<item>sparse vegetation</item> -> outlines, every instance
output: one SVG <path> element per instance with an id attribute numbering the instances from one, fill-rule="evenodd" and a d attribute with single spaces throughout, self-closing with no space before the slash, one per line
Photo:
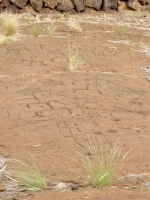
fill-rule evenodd
<path id="1" fill-rule="evenodd" d="M 76 32 L 82 32 L 83 30 L 80 24 L 78 23 L 80 22 L 74 21 L 71 19 L 70 20 L 65 23 L 70 27 L 70 28 Z"/>
<path id="2" fill-rule="evenodd" d="M 13 37 L 7 36 L 2 34 L 1 36 L 0 34 L 0 44 L 5 45 L 9 43 L 13 40 Z"/>
<path id="3" fill-rule="evenodd" d="M 15 159 L 11 160 L 12 163 L 22 168 L 20 169 L 22 170 L 12 171 L 13 177 L 14 175 L 14 180 L 16 179 L 19 184 L 23 190 L 35 191 L 40 190 L 46 187 L 46 183 L 39 170 L 34 164 L 33 167 L 32 167 L 26 163 L 23 162 L 17 159 Z"/>
<path id="4" fill-rule="evenodd" d="M 52 25 L 47 27 L 47 33 L 49 37 L 52 37 L 53 36 L 55 32 L 56 26 L 55 27 L 53 23 Z"/>
<path id="5" fill-rule="evenodd" d="M 19 23 L 18 18 L 14 15 L 10 13 L 6 12 L 4 13 L 3 13 L 1 17 L 1 21 L 2 31 L 4 31 L 3 35 L 4 34 L 6 36 L 13 36 L 17 33 L 19 25 Z"/>
<path id="6" fill-rule="evenodd" d="M 64 11 L 66 12 L 61 13 L 61 19 L 66 19 L 70 17 L 70 13 L 68 11 Z"/>
<path id="7" fill-rule="evenodd" d="M 39 26 L 35 25 L 34 26 L 32 32 L 33 36 L 38 37 L 40 35 L 41 35 L 42 32 Z"/>
<path id="8" fill-rule="evenodd" d="M 28 24 L 32 21 L 33 17 L 33 15 L 29 12 L 27 12 L 25 16 L 26 20 Z"/>
<path id="9" fill-rule="evenodd" d="M 84 156 L 77 152 L 81 157 L 81 159 L 84 164 L 84 169 L 88 175 L 89 179 L 93 186 L 99 189 L 101 189 L 105 187 L 107 187 L 113 184 L 118 173 L 121 169 L 123 167 L 123 163 L 124 163 L 129 159 L 127 155 L 129 154 L 129 153 L 133 148 L 131 149 L 121 157 L 122 146 L 119 146 L 117 141 L 114 146 L 110 149 L 108 145 L 105 150 L 104 148 L 103 150 L 103 146 L 101 141 L 101 139 L 99 144 L 97 144 L 97 140 L 96 142 L 95 138 L 93 143 L 89 137 L 88 147 L 89 149 L 90 154 L 89 152 L 90 157 Z"/>
<path id="10" fill-rule="evenodd" d="M 126 27 L 124 26 L 118 26 L 118 32 L 121 33 L 125 33 L 126 31 Z"/>
<path id="11" fill-rule="evenodd" d="M 68 70 L 71 71 L 78 69 L 77 68 L 81 63 L 83 59 L 83 56 L 78 53 L 77 52 L 77 48 L 76 50 L 75 45 L 73 45 L 72 49 L 69 45 L 69 50 L 68 57 L 69 63 Z"/>

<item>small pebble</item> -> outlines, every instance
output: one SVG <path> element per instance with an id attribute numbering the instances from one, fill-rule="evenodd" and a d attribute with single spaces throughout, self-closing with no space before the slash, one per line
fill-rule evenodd
<path id="1" fill-rule="evenodd" d="M 72 185 L 71 188 L 73 190 L 78 190 L 78 186 L 76 185 Z"/>
<path id="2" fill-rule="evenodd" d="M 0 186 L 0 192 L 6 191 L 5 190 L 5 186 L 1 185 Z"/>
<path id="3" fill-rule="evenodd" d="M 93 153 L 90 149 L 88 152 L 88 155 L 92 155 Z"/>
<path id="4" fill-rule="evenodd" d="M 120 118 L 115 118 L 115 121 L 120 121 Z"/>

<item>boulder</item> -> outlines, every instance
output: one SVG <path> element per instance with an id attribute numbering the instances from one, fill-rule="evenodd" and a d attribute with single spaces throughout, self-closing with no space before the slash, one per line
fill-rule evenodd
<path id="1" fill-rule="evenodd" d="M 102 7 L 104 11 L 107 11 L 112 9 L 116 9 L 117 10 L 118 5 L 117 4 L 117 0 L 103 0 L 103 6 Z"/>
<path id="2" fill-rule="evenodd" d="M 139 0 L 129 0 L 126 2 L 126 6 L 132 10 L 137 11 L 139 10 L 143 10 L 143 6 L 137 1 Z"/>
<path id="3" fill-rule="evenodd" d="M 84 13 L 95 15 L 97 12 L 97 11 L 88 7 L 85 7 Z"/>
<path id="4" fill-rule="evenodd" d="M 38 12 L 41 11 L 43 4 L 43 0 L 30 0 L 30 3 L 34 10 Z"/>
<path id="5" fill-rule="evenodd" d="M 6 11 L 7 9 L 7 12 L 10 12 L 14 14 L 19 13 L 19 11 L 18 7 L 14 5 L 9 5 L 11 6 L 7 7 Z"/>
<path id="6" fill-rule="evenodd" d="M 68 11 L 73 9 L 74 8 L 74 4 L 73 4 L 72 0 L 63 0 L 59 3 L 58 4 L 56 8 L 57 10 L 62 11 Z"/>
<path id="7" fill-rule="evenodd" d="M 102 4 L 102 0 L 85 0 L 85 6 L 96 9 L 97 10 L 99 10 Z"/>
<path id="8" fill-rule="evenodd" d="M 150 3 L 149 2 L 148 0 L 138 0 L 141 5 L 145 5 Z"/>
<path id="9" fill-rule="evenodd" d="M 24 8 L 26 5 L 28 0 L 10 0 L 13 4 L 20 8 Z"/>
<path id="10" fill-rule="evenodd" d="M 46 6 L 52 9 L 56 9 L 54 8 L 58 5 L 57 4 L 61 2 L 60 0 L 44 0 L 45 6 Z"/>
<path id="11" fill-rule="evenodd" d="M 77 11 L 78 12 L 83 11 L 85 7 L 84 6 L 84 0 L 72 0 L 74 4 L 75 8 Z"/>
<path id="12" fill-rule="evenodd" d="M 37 12 L 33 9 L 31 5 L 27 5 L 26 7 L 19 11 L 20 14 L 25 13 L 29 13 L 33 15 L 34 16 L 38 15 L 37 14 Z"/>
<path id="13" fill-rule="evenodd" d="M 10 6 L 10 1 L 8 0 L 3 0 L 3 1 L 0 5 L 1 8 L 8 8 L 6 7 Z"/>

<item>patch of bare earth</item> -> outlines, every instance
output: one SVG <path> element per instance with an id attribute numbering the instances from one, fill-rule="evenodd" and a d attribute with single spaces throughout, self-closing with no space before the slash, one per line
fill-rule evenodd
<path id="1" fill-rule="evenodd" d="M 109 200 L 142 199 L 148 200 L 150 195 L 148 190 L 141 186 L 149 181 L 150 163 L 150 147 L 149 143 L 150 135 L 150 108 L 149 104 L 150 100 L 150 74 L 148 70 L 150 65 L 150 60 L 147 53 L 143 52 L 141 44 L 149 45 L 148 27 L 142 22 L 133 28 L 126 23 L 126 30 L 121 32 L 119 26 L 119 19 L 117 14 L 113 13 L 110 18 L 106 15 L 103 23 L 100 16 L 94 19 L 93 15 L 86 21 L 83 15 L 79 16 L 83 32 L 77 33 L 70 31 L 64 22 L 57 17 L 53 17 L 53 21 L 57 26 L 57 30 L 53 37 L 44 36 L 35 38 L 30 34 L 34 23 L 28 24 L 22 19 L 21 31 L 17 41 L 4 46 L 0 45 L 0 153 L 5 158 L 16 158 L 24 161 L 30 164 L 34 162 L 41 172 L 48 184 L 49 188 L 20 198 L 36 200 L 77 200 L 81 199 L 96 200 L 100 200 L 105 199 Z M 94 189 L 87 183 L 86 174 L 82 171 L 83 163 L 73 161 L 73 159 L 78 161 L 81 157 L 73 151 L 73 149 L 88 157 L 88 149 L 87 145 L 88 139 L 87 135 L 92 138 L 101 139 L 104 145 L 109 144 L 113 146 L 119 137 L 119 144 L 123 145 L 123 152 L 127 152 L 130 148 L 135 147 L 130 154 L 131 158 L 125 164 L 123 168 L 118 175 L 118 180 L 114 186 L 101 190 Z M 84 57 L 84 61 L 80 65 L 76 71 L 68 72 L 68 45 L 72 43 L 76 45 L 79 53 Z M 56 190 L 52 187 L 59 182 L 65 183 L 66 187 L 62 191 Z M 1 191 L 0 196 L 3 200 L 9 193 L 1 185 Z M 42 28 L 46 27 L 48 22 L 44 21 L 44 16 L 39 23 Z M 78 186 L 78 190 L 74 191 L 71 190 L 71 184 Z M 0 180 L 3 186 L 6 180 L 3 176 Z M 4 165 L 1 160 L 0 168 Z M 14 195 L 10 191 L 9 196 Z M 112 22 L 114 14 L 114 25 Z M 145 20 L 142 16 L 140 20 Z M 140 176 L 141 173 L 147 173 Z"/>

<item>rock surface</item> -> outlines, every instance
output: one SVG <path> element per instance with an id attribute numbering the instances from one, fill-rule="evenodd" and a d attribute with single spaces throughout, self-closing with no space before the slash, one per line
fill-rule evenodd
<path id="1" fill-rule="evenodd" d="M 31 5 L 34 9 L 35 10 L 39 12 L 40 11 L 41 11 L 43 4 L 43 0 L 30 0 Z"/>
<path id="2" fill-rule="evenodd" d="M 73 14 L 77 12 L 83 12 L 85 13 L 94 15 L 98 11 L 102 10 L 106 11 L 113 10 L 117 10 L 121 12 L 125 10 L 131 10 L 135 11 L 142 10 L 146 10 L 150 12 L 150 0 L 122 0 L 124 1 L 116 0 L 0 0 L 0 12 L 6 11 L 4 10 L 10 11 L 13 13 L 20 13 L 27 12 L 28 9 L 25 8 L 29 7 L 33 8 L 29 10 L 35 9 L 31 13 L 35 12 L 37 16 L 39 12 L 42 14 L 47 14 L 51 12 L 51 10 L 59 11 L 62 12 L 67 11 L 71 13 L 69 14 Z"/>
<path id="3" fill-rule="evenodd" d="M 28 0 L 11 0 L 12 3 L 20 8 L 24 8 L 26 5 Z"/>

